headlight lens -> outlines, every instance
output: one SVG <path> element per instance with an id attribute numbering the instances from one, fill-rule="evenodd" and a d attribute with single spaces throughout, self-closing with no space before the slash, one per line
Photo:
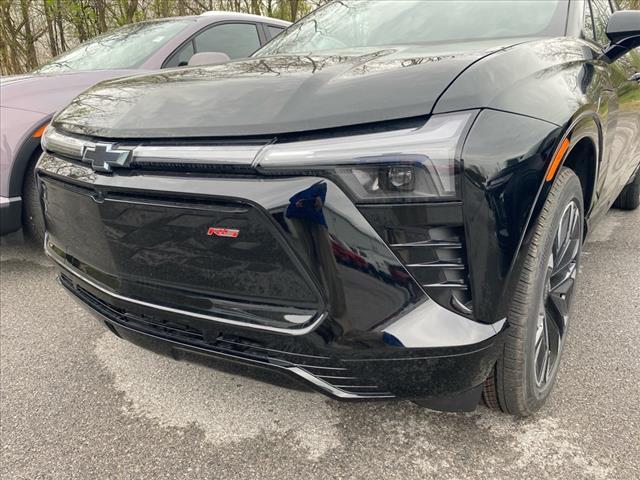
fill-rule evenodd
<path id="1" fill-rule="evenodd" d="M 258 168 L 265 173 L 317 174 L 322 173 L 330 176 L 340 183 L 361 203 L 449 200 L 457 198 L 457 155 L 463 135 L 476 111 L 432 116 L 423 127 L 416 129 L 282 144 L 276 144 L 266 147 L 259 155 L 257 161 Z"/>

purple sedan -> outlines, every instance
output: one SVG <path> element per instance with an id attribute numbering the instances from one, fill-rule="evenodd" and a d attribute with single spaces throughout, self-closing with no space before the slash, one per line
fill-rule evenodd
<path id="1" fill-rule="evenodd" d="M 28 236 L 37 241 L 41 241 L 44 227 L 32 171 L 40 154 L 40 136 L 54 113 L 64 107 L 81 92 L 99 81 L 133 74 L 141 71 L 217 62 L 222 60 L 246 57 L 286 28 L 290 23 L 272 18 L 227 12 L 208 12 L 199 16 L 180 17 L 132 24 L 96 38 L 54 59 L 30 74 L 0 78 L 0 235 L 18 230 L 23 225 Z"/>

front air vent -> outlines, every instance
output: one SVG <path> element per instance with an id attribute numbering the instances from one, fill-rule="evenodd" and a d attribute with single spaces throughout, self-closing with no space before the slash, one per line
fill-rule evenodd
<path id="1" fill-rule="evenodd" d="M 362 208 L 362 212 L 430 298 L 449 309 L 466 316 L 472 316 L 472 303 L 461 203 L 446 204 L 374 206 Z"/>
<path id="2" fill-rule="evenodd" d="M 464 232 L 462 227 L 446 226 L 397 227 L 387 226 L 387 236 L 390 241 L 390 246 L 394 252 L 405 264 L 408 270 L 424 289 L 431 298 L 442 305 L 467 315 L 472 314 L 471 296 L 468 271 L 464 243 Z M 407 237 L 422 237 L 414 241 L 406 241 Z"/>

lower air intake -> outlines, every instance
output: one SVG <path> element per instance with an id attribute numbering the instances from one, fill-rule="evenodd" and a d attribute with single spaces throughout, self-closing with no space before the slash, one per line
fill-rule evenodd
<path id="1" fill-rule="evenodd" d="M 448 308 L 452 308 L 466 315 L 472 315 L 472 303 L 467 262 L 464 244 L 464 233 L 462 227 L 439 226 L 427 227 L 408 227 L 401 229 L 394 229 L 394 234 L 396 238 L 390 245 L 394 252 L 406 264 L 407 268 L 433 300 Z M 411 237 L 411 241 L 407 241 L 407 237 Z"/>
<path id="2" fill-rule="evenodd" d="M 70 278 L 63 274 L 59 278 L 62 285 L 73 295 L 77 297 L 86 305 L 113 323 L 146 334 L 232 356 L 266 364 L 304 371 L 306 375 L 313 377 L 342 392 L 364 398 L 391 398 L 393 394 L 365 379 L 360 378 L 350 370 L 348 364 L 326 355 L 302 353 L 287 351 L 285 347 L 263 345 L 255 340 L 237 335 L 222 333 L 207 322 L 198 325 L 164 319 L 159 316 L 146 315 L 139 312 L 132 312 L 116 306 L 74 283 Z"/>
<path id="3" fill-rule="evenodd" d="M 407 204 L 388 206 L 369 206 L 360 210 L 430 297 L 444 307 L 466 316 L 472 316 L 472 302 L 461 204 Z"/>

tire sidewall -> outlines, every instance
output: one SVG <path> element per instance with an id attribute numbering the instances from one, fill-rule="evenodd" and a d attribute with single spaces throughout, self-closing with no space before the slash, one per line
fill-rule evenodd
<path id="1" fill-rule="evenodd" d="M 524 362 L 523 389 L 527 409 L 531 412 L 538 410 L 545 402 L 555 383 L 571 323 L 571 315 L 569 318 L 558 360 L 551 376 L 543 387 L 539 387 L 536 383 L 534 354 L 537 322 L 539 310 L 539 302 L 544 293 L 548 264 L 551 254 L 555 236 L 564 212 L 571 201 L 575 201 L 580 211 L 580 228 L 583 232 L 584 224 L 584 210 L 582 190 L 579 180 L 575 174 L 571 174 L 565 182 L 553 186 L 559 189 L 556 198 L 548 199 L 552 204 L 552 216 L 549 222 L 545 224 L 538 224 L 537 228 L 541 235 L 540 248 L 537 252 L 535 281 L 533 287 L 532 301 L 528 307 L 528 316 L 526 326 L 526 337 L 524 353 Z M 576 266 L 579 271 L 583 243 L 581 237 Z M 577 285 L 577 277 L 574 287 L 574 293 Z"/>
<path id="2" fill-rule="evenodd" d="M 35 246 L 42 246 L 44 242 L 44 234 L 45 230 L 44 221 L 44 216 L 41 207 L 36 177 L 36 167 L 42 151 L 38 149 L 34 154 L 25 174 L 22 193 L 23 201 L 23 210 L 22 219 L 27 241 Z"/>

